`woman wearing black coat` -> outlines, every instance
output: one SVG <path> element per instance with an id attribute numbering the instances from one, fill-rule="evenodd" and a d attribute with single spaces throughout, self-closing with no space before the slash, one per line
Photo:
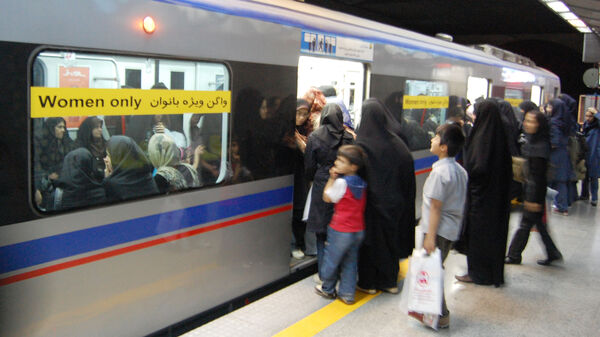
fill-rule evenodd
<path id="1" fill-rule="evenodd" d="M 514 235 L 505 262 L 509 264 L 521 264 L 521 254 L 527 244 L 531 228 L 535 225 L 542 238 L 547 254 L 547 259 L 537 261 L 541 265 L 547 265 L 556 260 L 562 259 L 562 255 L 555 246 L 547 230 L 543 217 L 545 210 L 545 198 L 547 186 L 547 171 L 550 154 L 550 131 L 547 119 L 541 112 L 534 110 L 526 113 L 523 125 L 527 141 L 522 147 L 523 156 L 527 159 L 526 181 L 524 187 L 525 192 L 524 199 L 524 209 L 520 226 Z"/>

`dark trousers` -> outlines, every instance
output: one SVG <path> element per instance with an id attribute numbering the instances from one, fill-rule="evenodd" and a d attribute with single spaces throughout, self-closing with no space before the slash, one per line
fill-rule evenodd
<path id="1" fill-rule="evenodd" d="M 436 247 L 440 249 L 442 262 L 442 266 L 444 266 L 444 263 L 452 247 L 453 242 L 445 238 L 438 235 L 436 235 Z M 443 293 L 442 300 L 443 298 L 442 305 L 442 316 L 445 316 L 449 314 L 449 310 L 448 310 L 445 298 L 445 292 L 443 287 L 442 286 Z"/>
<path id="2" fill-rule="evenodd" d="M 547 253 L 547 258 L 552 258 L 560 256 L 560 253 L 549 234 L 547 227 L 542 218 L 545 211 L 539 212 L 532 212 L 524 211 L 522 217 L 519 229 L 517 231 L 514 235 L 511 242 L 508 253 L 509 257 L 516 260 L 521 261 L 521 255 L 527 244 L 531 229 L 535 225 L 540 234 Z"/>
<path id="3" fill-rule="evenodd" d="M 294 237 L 295 243 L 295 248 L 304 251 L 306 248 L 305 242 L 306 222 L 302 221 L 303 209 L 294 209 L 293 211 L 292 228 L 292 232 Z"/>

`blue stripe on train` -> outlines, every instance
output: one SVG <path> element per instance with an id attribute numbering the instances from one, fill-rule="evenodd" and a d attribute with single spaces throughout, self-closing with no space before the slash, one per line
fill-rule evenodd
<path id="1" fill-rule="evenodd" d="M 95 227 L 0 247 L 0 274 L 68 257 L 138 240 L 144 239 L 186 228 L 285 204 L 292 202 L 293 196 L 293 186 L 283 188 L 178 210 Z"/>
<path id="2" fill-rule="evenodd" d="M 414 162 L 415 171 L 418 171 L 424 169 L 429 168 L 438 160 L 438 156 L 430 156 L 428 157 L 421 158 L 419 159 L 415 159 Z"/>

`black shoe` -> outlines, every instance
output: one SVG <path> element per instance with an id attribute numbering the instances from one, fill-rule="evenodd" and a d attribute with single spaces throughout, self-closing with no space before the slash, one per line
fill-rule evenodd
<path id="1" fill-rule="evenodd" d="M 592 207 L 596 207 L 597 205 L 597 201 L 591 201 L 591 203 L 590 203 Z"/>
<path id="2" fill-rule="evenodd" d="M 563 260 L 562 254 L 558 253 L 558 255 L 551 257 L 548 258 L 544 260 L 538 260 L 537 263 L 538 264 L 543 266 L 547 266 L 551 264 L 551 263 L 555 261 L 560 262 Z"/>
<path id="3" fill-rule="evenodd" d="M 504 261 L 505 264 L 521 264 L 521 259 L 517 259 L 507 256 Z"/>

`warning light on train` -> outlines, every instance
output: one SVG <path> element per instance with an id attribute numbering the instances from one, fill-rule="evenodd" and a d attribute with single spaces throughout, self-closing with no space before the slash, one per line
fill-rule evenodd
<path id="1" fill-rule="evenodd" d="M 146 33 L 151 34 L 156 30 L 156 26 L 155 22 L 153 18 L 149 16 L 146 16 L 143 20 L 143 29 Z"/>

